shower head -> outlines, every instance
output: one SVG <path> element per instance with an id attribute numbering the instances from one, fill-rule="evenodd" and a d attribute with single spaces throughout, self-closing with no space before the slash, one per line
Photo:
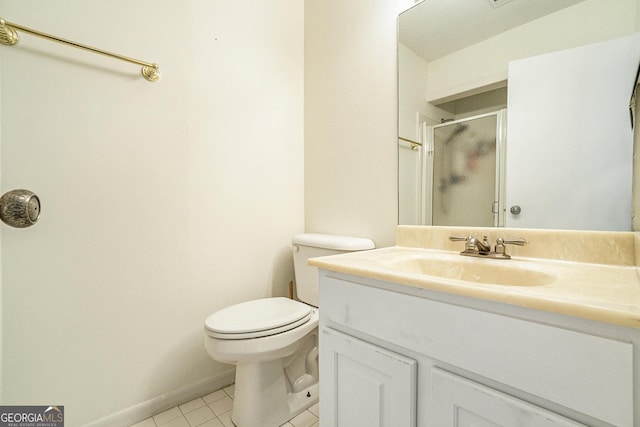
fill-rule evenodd
<path id="1" fill-rule="evenodd" d="M 16 30 L 10 26 L 8 26 L 4 20 L 0 18 L 0 43 L 6 45 L 14 45 L 18 42 L 19 38 L 18 34 Z"/>

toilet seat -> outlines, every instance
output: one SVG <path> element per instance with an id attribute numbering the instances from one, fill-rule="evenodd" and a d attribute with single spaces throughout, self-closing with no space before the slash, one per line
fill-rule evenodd
<path id="1" fill-rule="evenodd" d="M 312 307 L 292 299 L 280 297 L 249 301 L 231 306 L 211 314 L 205 321 L 205 330 L 208 335 L 215 338 L 232 340 L 264 337 L 288 331 L 308 322 L 311 316 Z"/>

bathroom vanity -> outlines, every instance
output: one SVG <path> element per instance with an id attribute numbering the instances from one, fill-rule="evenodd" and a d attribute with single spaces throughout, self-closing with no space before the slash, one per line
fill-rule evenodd
<path id="1" fill-rule="evenodd" d="M 550 232 L 539 230 L 470 229 L 439 227 L 399 227 L 396 247 L 311 260 L 311 264 L 320 268 L 320 376 L 321 426 L 523 426 L 629 426 L 640 425 L 640 354 L 640 283 L 634 262 L 634 233 Z M 510 238 L 523 237 L 531 242 L 528 247 L 512 249 L 513 260 L 473 259 L 459 256 L 460 245 L 446 241 L 449 235 L 488 233 L 493 240 L 499 232 Z M 548 239 L 561 240 L 563 248 L 542 244 Z M 610 251 L 589 253 L 592 247 Z M 583 244 L 586 237 L 595 246 Z"/>

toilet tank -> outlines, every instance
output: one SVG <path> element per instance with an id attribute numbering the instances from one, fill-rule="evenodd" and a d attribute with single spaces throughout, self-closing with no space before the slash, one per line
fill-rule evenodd
<path id="1" fill-rule="evenodd" d="M 364 250 L 375 249 L 375 244 L 371 239 L 365 238 L 345 236 L 311 233 L 305 233 L 294 236 L 292 240 L 293 246 L 293 253 L 296 288 L 298 299 L 306 303 L 318 307 L 318 269 L 308 265 L 307 260 L 310 258 Z"/>

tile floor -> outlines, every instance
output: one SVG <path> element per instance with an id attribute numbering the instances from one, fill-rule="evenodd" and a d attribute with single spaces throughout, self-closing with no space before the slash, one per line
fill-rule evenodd
<path id="1" fill-rule="evenodd" d="M 231 412 L 234 394 L 234 385 L 232 385 L 170 409 L 137 423 L 130 427 L 234 427 L 231 417 Z M 282 427 L 319 427 L 318 413 L 318 403 L 281 426 Z"/>

